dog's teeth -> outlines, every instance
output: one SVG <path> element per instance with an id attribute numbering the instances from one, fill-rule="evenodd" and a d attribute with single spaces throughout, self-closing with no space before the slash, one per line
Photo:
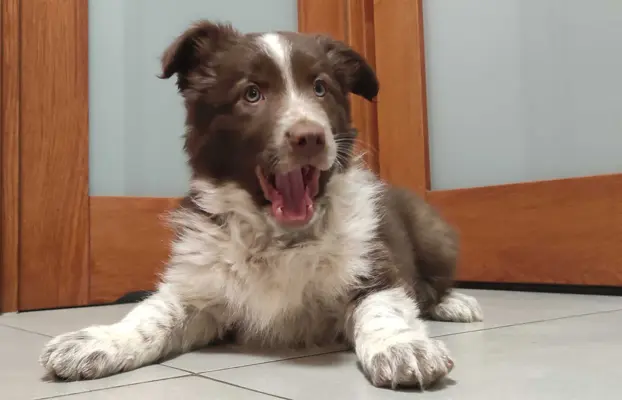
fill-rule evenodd
<path id="1" fill-rule="evenodd" d="M 282 216 L 283 214 L 283 207 L 278 207 L 276 210 L 276 215 L 278 216 Z"/>

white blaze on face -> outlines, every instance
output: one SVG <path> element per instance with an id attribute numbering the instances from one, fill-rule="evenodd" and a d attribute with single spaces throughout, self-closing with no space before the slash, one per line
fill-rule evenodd
<path id="1" fill-rule="evenodd" d="M 318 165 L 322 169 L 330 169 L 336 158 L 336 146 L 327 114 L 311 91 L 302 93 L 295 83 L 291 59 L 291 45 L 287 39 L 277 33 L 268 33 L 259 36 L 258 40 L 265 53 L 273 59 L 280 70 L 285 84 L 285 100 L 277 116 L 275 139 L 279 145 L 285 140 L 285 133 L 296 123 L 306 121 L 315 123 L 323 127 L 326 134 L 327 156 L 326 165 Z"/>

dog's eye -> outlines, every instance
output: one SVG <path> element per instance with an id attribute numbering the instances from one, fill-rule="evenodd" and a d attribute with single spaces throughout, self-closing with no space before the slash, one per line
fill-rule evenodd
<path id="1" fill-rule="evenodd" d="M 313 87 L 314 85 L 314 91 L 315 95 L 319 97 L 323 97 L 326 93 L 326 89 L 325 85 L 323 81 L 317 78 L 314 82 Z"/>
<path id="2" fill-rule="evenodd" d="M 260 90 L 258 86 L 254 84 L 248 86 L 244 94 L 244 98 L 246 102 L 252 103 L 256 103 L 263 99 L 263 95 Z"/>

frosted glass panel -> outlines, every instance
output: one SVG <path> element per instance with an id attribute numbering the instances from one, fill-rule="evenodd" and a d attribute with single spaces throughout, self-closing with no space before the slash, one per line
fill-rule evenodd
<path id="1" fill-rule="evenodd" d="M 622 0 L 424 0 L 424 12 L 431 169 L 431 181 L 434 189 L 481 186 L 505 183 L 622 172 Z"/>
<path id="2" fill-rule="evenodd" d="M 89 7 L 90 191 L 91 195 L 177 196 L 185 192 L 189 175 L 182 150 L 184 126 L 184 112 L 181 98 L 177 93 L 175 79 L 161 80 L 156 77 L 160 72 L 160 56 L 164 50 L 191 22 L 205 18 L 231 22 L 241 31 L 297 30 L 297 0 L 89 0 Z"/>

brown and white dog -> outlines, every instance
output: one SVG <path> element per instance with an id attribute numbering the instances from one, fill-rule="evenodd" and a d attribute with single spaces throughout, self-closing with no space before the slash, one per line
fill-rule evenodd
<path id="1" fill-rule="evenodd" d="M 353 156 L 354 138 L 348 93 L 373 100 L 379 88 L 376 76 L 364 59 L 347 45 L 324 36 L 286 32 L 243 35 L 230 26 L 203 21 L 192 25 L 163 54 L 163 79 L 175 74 L 187 111 L 185 148 L 193 174 L 188 195 L 170 219 L 176 230 L 169 263 L 156 292 L 115 325 L 91 327 L 54 338 L 44 349 L 40 361 L 46 369 L 64 379 L 90 379 L 134 369 L 208 344 L 231 334 L 241 343 L 290 347 L 323 345 L 342 340 L 353 347 L 367 376 L 374 385 L 396 387 L 400 385 L 427 386 L 447 374 L 454 365 L 443 343 L 429 338 L 422 318 L 465 322 L 481 320 L 482 313 L 476 299 L 451 291 L 457 253 L 457 240 L 451 228 L 424 202 L 409 192 L 384 185 Z"/>

